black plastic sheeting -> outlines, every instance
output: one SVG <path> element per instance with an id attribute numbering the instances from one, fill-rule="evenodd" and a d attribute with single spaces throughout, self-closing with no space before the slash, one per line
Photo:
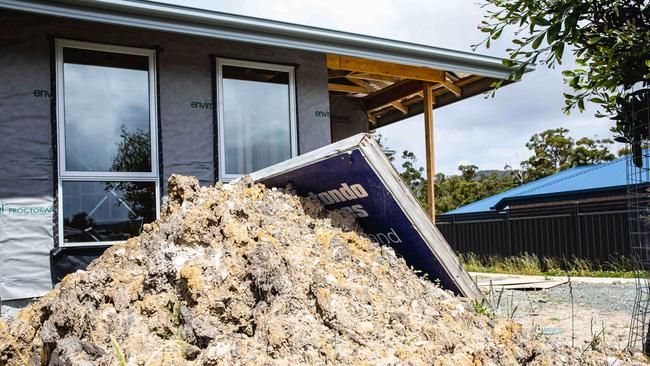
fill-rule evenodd
<path id="1" fill-rule="evenodd" d="M 62 280 L 66 275 L 77 271 L 78 270 L 85 270 L 92 261 L 102 255 L 105 250 L 111 246 L 105 245 L 107 246 L 90 246 L 64 247 L 54 248 L 50 253 L 50 263 L 52 283 L 53 286 Z"/>

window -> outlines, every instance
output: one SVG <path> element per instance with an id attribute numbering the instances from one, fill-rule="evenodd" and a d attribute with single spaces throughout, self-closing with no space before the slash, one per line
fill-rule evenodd
<path id="1" fill-rule="evenodd" d="M 294 68 L 290 66 L 277 65 L 225 59 L 217 59 L 218 124 L 219 174 L 221 179 L 227 181 L 283 161 L 297 155 L 297 138 L 296 129 Z"/>
<path id="2" fill-rule="evenodd" d="M 56 44 L 57 130 L 59 179 L 58 183 L 59 221 L 59 242 L 61 246 L 115 243 L 140 234 L 143 225 L 156 219 L 159 211 L 159 196 L 156 129 L 155 54 L 153 50 L 97 44 L 58 39 Z"/>

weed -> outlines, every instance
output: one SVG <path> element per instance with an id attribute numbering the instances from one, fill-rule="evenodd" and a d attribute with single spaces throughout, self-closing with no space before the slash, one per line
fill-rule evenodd
<path id="1" fill-rule="evenodd" d="M 490 302 L 493 306 L 496 311 L 500 308 L 502 298 L 506 288 L 502 287 L 497 293 L 494 289 L 493 285 L 492 280 L 490 280 L 489 287 Z M 497 297 L 495 298 L 495 293 Z"/>
<path id="2" fill-rule="evenodd" d="M 510 295 L 510 301 L 508 307 L 507 319 L 509 320 L 513 320 L 516 312 L 518 308 L 518 304 L 517 306 L 514 306 L 514 294 L 511 290 Z"/>
<path id="3" fill-rule="evenodd" d="M 533 320 L 531 326 L 532 326 L 532 330 L 533 340 L 537 340 L 541 339 L 543 335 L 542 332 L 542 326 Z"/>
<path id="4" fill-rule="evenodd" d="M 590 320 L 590 331 L 592 339 L 590 343 L 592 350 L 597 350 L 599 346 L 606 347 L 606 328 L 603 321 L 601 322 L 601 326 L 600 330 L 596 333 L 594 331 L 594 320 L 592 317 Z"/>
<path id="5" fill-rule="evenodd" d="M 605 347 L 605 331 L 606 329 L 603 323 L 601 330 L 598 333 L 594 334 L 593 331 L 593 317 L 591 320 L 591 325 L 592 339 L 590 343 L 582 350 L 580 357 L 581 358 L 588 349 L 597 350 L 601 341 L 603 342 L 601 346 Z M 602 341 L 601 339 L 602 336 Z"/>
<path id="6" fill-rule="evenodd" d="M 125 356 L 119 344 L 116 340 L 112 334 L 110 337 L 112 347 L 113 347 L 118 363 L 119 366 L 126 366 L 127 364 Z"/>
<path id="7" fill-rule="evenodd" d="M 184 358 L 187 358 L 187 345 L 182 336 L 181 332 L 180 327 L 176 329 L 176 340 Z"/>
<path id="8" fill-rule="evenodd" d="M 489 305 L 486 300 L 487 299 L 481 299 L 481 301 L 476 300 L 472 300 L 470 303 L 471 308 L 477 313 L 480 314 L 484 315 L 490 318 L 494 318 L 495 316 L 494 312 L 490 309 Z"/>
<path id="9" fill-rule="evenodd" d="M 574 300 L 573 289 L 572 285 L 571 278 L 567 273 L 568 284 L 570 297 L 571 305 L 571 330 L 572 334 L 571 337 L 572 347 L 575 347 L 575 321 Z"/>

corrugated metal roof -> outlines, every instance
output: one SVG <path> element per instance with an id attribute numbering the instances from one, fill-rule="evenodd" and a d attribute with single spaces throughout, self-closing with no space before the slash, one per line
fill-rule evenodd
<path id="1" fill-rule="evenodd" d="M 572 168 L 538 180 L 455 209 L 446 213 L 444 215 L 489 212 L 510 199 L 514 199 L 539 197 L 572 192 L 582 192 L 610 188 L 622 187 L 626 186 L 626 163 L 629 156 L 626 156 L 606 163 Z"/>
<path id="2" fill-rule="evenodd" d="M 431 67 L 448 71 L 471 74 L 501 79 L 505 79 L 512 69 L 503 65 L 500 58 L 393 40 L 289 23 L 148 1 L 130 0 L 62 0 L 50 1 L 28 0 L 0 0 L 0 8 L 4 8 L 83 20 L 211 37 L 327 53 L 332 53 L 411 65 Z"/>

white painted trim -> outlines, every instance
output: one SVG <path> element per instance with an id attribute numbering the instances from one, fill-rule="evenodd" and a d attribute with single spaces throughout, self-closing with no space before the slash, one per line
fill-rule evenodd
<path id="1" fill-rule="evenodd" d="M 94 43 L 62 39 L 56 39 L 55 43 L 56 51 L 56 99 L 58 159 L 58 172 L 61 177 L 78 179 L 97 178 L 122 178 L 126 179 L 131 177 L 142 178 L 158 178 L 157 131 L 157 116 L 155 50 Z M 63 68 L 63 48 L 73 48 L 116 53 L 129 54 L 148 57 L 149 63 L 149 108 L 151 156 L 152 172 L 100 172 L 68 171 L 66 167 L 65 140 L 65 125 L 64 121 L 65 111 Z"/>
<path id="2" fill-rule="evenodd" d="M 94 245 L 110 245 L 117 242 L 86 242 L 64 243 L 62 182 L 67 181 L 83 182 L 102 181 L 125 181 L 152 182 L 155 188 L 156 218 L 159 219 L 160 209 L 160 198 L 158 153 L 157 98 L 156 52 L 152 49 L 148 49 L 113 45 L 63 39 L 55 39 L 55 64 L 57 143 L 58 179 L 57 183 L 58 221 L 58 231 L 59 247 L 64 247 Z M 66 170 L 65 151 L 65 100 L 63 76 L 64 71 L 63 52 L 64 47 L 144 56 L 148 58 L 149 108 L 151 161 L 152 172 L 96 172 L 70 171 Z"/>
<path id="3" fill-rule="evenodd" d="M 242 174 L 226 174 L 225 169 L 225 156 L 224 131 L 223 122 L 224 118 L 223 85 L 223 79 L 222 66 L 226 65 L 231 66 L 244 67 L 285 72 L 289 73 L 289 102 L 291 157 L 296 157 L 298 153 L 297 118 L 296 90 L 295 75 L 295 68 L 291 66 L 224 58 L 217 58 L 215 63 L 216 71 L 216 78 L 215 82 L 217 87 L 217 106 L 218 149 L 219 179 L 224 182 L 229 182 L 242 176 Z"/>

